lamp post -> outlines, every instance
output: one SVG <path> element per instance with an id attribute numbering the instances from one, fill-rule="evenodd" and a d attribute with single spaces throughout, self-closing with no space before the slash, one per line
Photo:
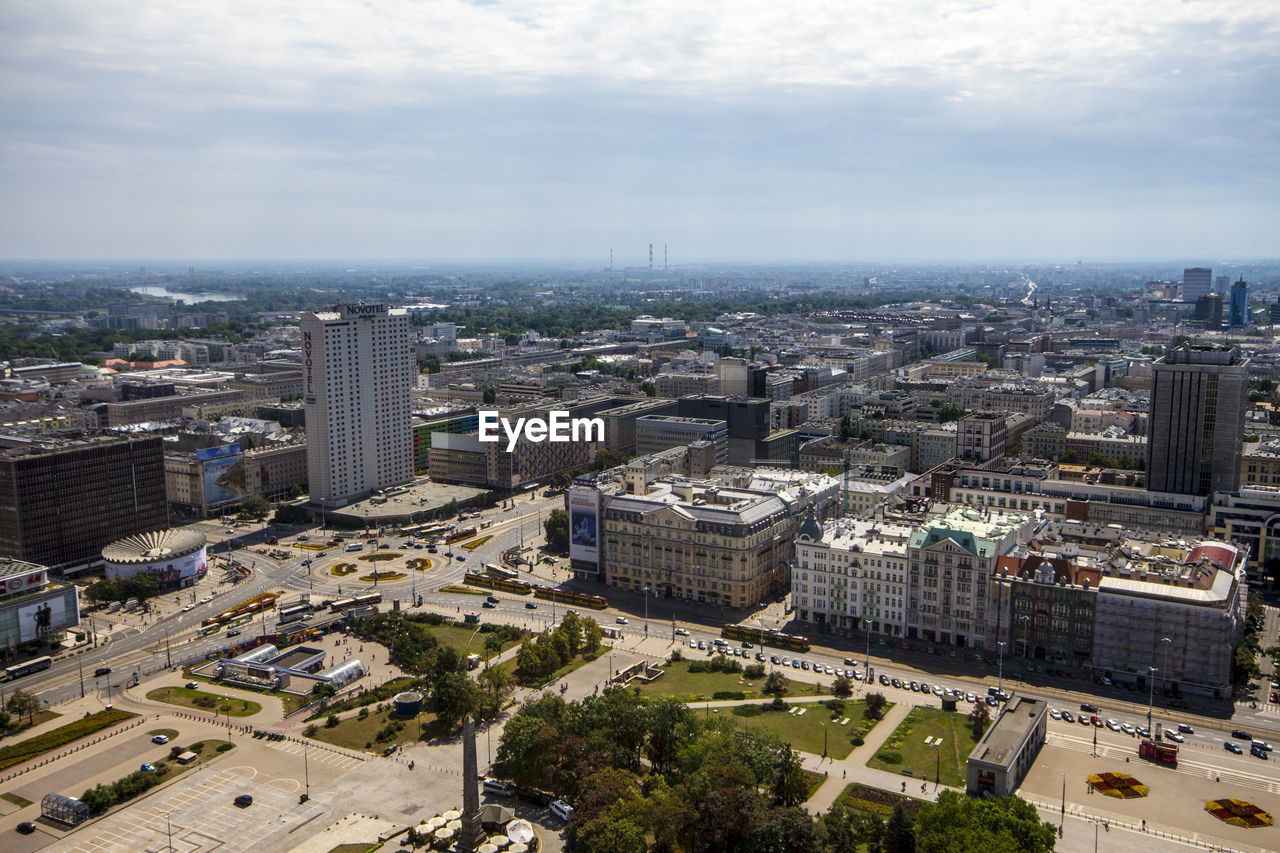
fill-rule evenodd
<path id="1" fill-rule="evenodd" d="M 649 631 L 648 602 L 648 599 L 651 588 L 648 586 L 644 586 L 643 591 L 645 606 L 645 636 L 648 637 Z"/>
<path id="2" fill-rule="evenodd" d="M 824 747 L 822 756 L 824 759 L 828 757 L 828 735 L 827 722 L 822 723 L 824 735 Z"/>
<path id="3" fill-rule="evenodd" d="M 1024 659 L 1030 658 L 1029 641 L 1029 630 L 1030 616 L 1026 615 L 1022 615 L 1018 617 L 1023 626 L 1024 640 Z"/>
<path id="4" fill-rule="evenodd" d="M 998 692 L 1003 695 L 1002 681 L 1003 661 L 1003 654 L 1006 643 L 1001 640 L 998 644 L 999 653 L 998 676 Z"/>
<path id="5" fill-rule="evenodd" d="M 1160 640 L 1163 647 L 1162 666 L 1163 668 L 1162 677 L 1163 688 L 1167 696 L 1169 679 L 1168 672 L 1167 656 L 1172 643 L 1172 639 L 1168 637 L 1164 637 Z"/>
<path id="6" fill-rule="evenodd" d="M 866 634 L 866 656 L 864 664 L 864 674 L 869 685 L 870 679 L 869 657 L 870 641 L 870 630 L 871 620 L 864 617 L 862 621 L 865 634 Z"/>
<path id="7" fill-rule="evenodd" d="M 1149 702 L 1147 718 L 1147 729 L 1150 734 L 1152 723 L 1152 711 L 1155 679 L 1154 674 L 1161 671 L 1157 668 L 1152 666 L 1148 667 L 1149 693 Z"/>
<path id="8" fill-rule="evenodd" d="M 83 668 L 82 655 L 78 655 L 77 658 L 79 669 L 80 697 L 84 698 L 85 694 Z"/>
<path id="9" fill-rule="evenodd" d="M 936 793 L 940 785 L 940 743 L 935 742 L 932 746 L 935 752 L 935 791 Z"/>
<path id="10" fill-rule="evenodd" d="M 168 812 L 165 813 L 166 821 L 166 828 L 167 832 L 169 853 L 172 853 L 173 849 L 172 844 L 172 834 L 171 829 L 170 816 Z"/>
<path id="11" fill-rule="evenodd" d="M 305 788 L 304 799 L 309 799 L 309 772 L 308 749 L 308 740 L 305 736 L 302 738 L 304 749 L 304 776 Z"/>
<path id="12" fill-rule="evenodd" d="M 264 596 L 259 601 L 259 606 L 262 622 L 262 633 L 265 638 L 267 633 L 265 617 L 266 607 L 266 601 Z M 264 585 L 260 585 L 259 587 L 261 595 L 265 596 L 266 588 Z"/>

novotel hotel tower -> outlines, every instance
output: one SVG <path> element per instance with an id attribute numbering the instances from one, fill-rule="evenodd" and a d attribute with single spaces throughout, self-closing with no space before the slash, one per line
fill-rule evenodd
<path id="1" fill-rule="evenodd" d="M 311 503 L 336 508 L 370 495 L 374 491 L 408 482 L 412 479 L 411 390 L 415 371 L 407 312 L 380 304 L 337 305 L 332 311 L 301 314 L 308 475 Z"/>

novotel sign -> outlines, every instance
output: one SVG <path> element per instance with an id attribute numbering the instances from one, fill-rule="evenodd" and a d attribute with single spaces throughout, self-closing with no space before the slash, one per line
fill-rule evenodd
<path id="1" fill-rule="evenodd" d="M 353 318 L 368 317 L 389 314 L 389 307 L 385 304 L 357 304 L 338 306 L 342 314 L 347 317 Z"/>

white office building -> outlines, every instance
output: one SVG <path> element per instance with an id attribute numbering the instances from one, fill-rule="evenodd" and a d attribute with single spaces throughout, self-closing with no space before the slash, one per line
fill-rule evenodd
<path id="1" fill-rule="evenodd" d="M 380 304 L 337 305 L 333 311 L 301 314 L 308 477 L 312 503 L 335 508 L 370 495 L 373 491 L 408 482 L 413 477 L 410 390 L 416 374 L 407 311 Z"/>

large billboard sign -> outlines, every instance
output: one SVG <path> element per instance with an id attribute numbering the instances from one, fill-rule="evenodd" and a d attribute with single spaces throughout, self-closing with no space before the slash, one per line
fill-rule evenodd
<path id="1" fill-rule="evenodd" d="M 203 481 L 206 507 L 212 507 L 239 502 L 249 495 L 249 491 L 246 480 L 246 471 L 243 456 L 239 451 L 238 445 L 228 445 L 234 452 L 203 460 Z M 215 448 L 212 450 L 222 450 L 225 448 Z"/>
<path id="2" fill-rule="evenodd" d="M 38 603 L 19 608 L 18 614 L 20 642 L 29 642 L 42 639 L 65 629 L 68 624 L 65 602 L 61 596 Z"/>
<path id="3" fill-rule="evenodd" d="M 593 488 L 574 488 L 569 491 L 570 561 L 581 561 L 599 565 L 599 492 Z"/>
<path id="4" fill-rule="evenodd" d="M 175 559 L 158 559 L 153 562 L 127 563 L 113 563 L 105 560 L 104 572 L 107 577 L 118 580 L 126 580 L 141 571 L 150 573 L 162 584 L 171 584 L 196 576 L 203 576 L 207 570 L 207 548 L 202 547 L 195 552 Z"/>

